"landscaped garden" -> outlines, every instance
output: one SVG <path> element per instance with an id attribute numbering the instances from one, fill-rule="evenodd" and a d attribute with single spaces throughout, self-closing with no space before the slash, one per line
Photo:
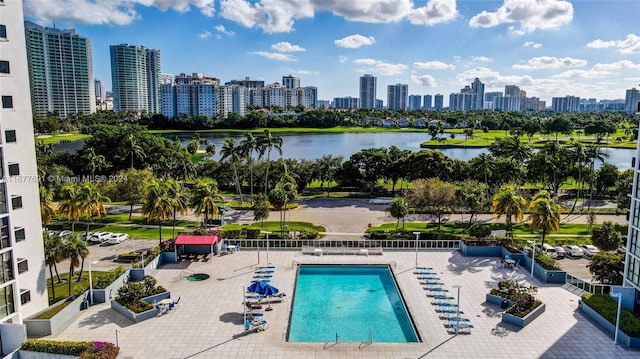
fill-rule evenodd
<path id="1" fill-rule="evenodd" d="M 610 295 L 602 294 L 592 294 L 586 293 L 582 295 L 582 301 L 602 316 L 614 326 L 616 323 L 618 304 Z M 620 319 L 620 330 L 631 337 L 640 337 L 640 318 L 625 308 L 622 307 Z"/>
<path id="2" fill-rule="evenodd" d="M 512 302 L 512 305 L 507 309 L 507 313 L 511 314 L 520 318 L 524 318 L 528 314 L 542 304 L 542 302 L 536 299 L 534 295 L 538 289 L 536 286 L 521 284 L 513 280 L 502 280 L 498 283 L 498 287 L 490 290 L 491 295 L 497 296 Z"/>
<path id="3" fill-rule="evenodd" d="M 115 359 L 118 355 L 120 349 L 110 342 L 94 341 L 81 341 L 77 342 L 67 341 L 39 340 L 28 340 L 22 344 L 20 349 L 26 351 L 72 356 L 79 357 L 79 359 Z"/>
<path id="4" fill-rule="evenodd" d="M 131 311 L 135 313 L 141 313 L 149 310 L 153 308 L 153 304 L 143 301 L 142 298 L 166 292 L 165 288 L 161 286 L 156 286 L 157 280 L 150 276 L 144 276 L 138 281 L 130 282 L 118 289 L 117 295 L 115 300 L 120 304 L 124 306 Z"/>

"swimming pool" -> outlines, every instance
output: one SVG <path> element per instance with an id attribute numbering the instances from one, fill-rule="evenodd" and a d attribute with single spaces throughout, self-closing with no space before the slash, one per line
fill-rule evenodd
<path id="1" fill-rule="evenodd" d="M 370 333 L 374 342 L 418 342 L 419 340 L 391 271 L 387 266 L 319 266 L 303 265 L 299 267 L 288 334 L 288 342 L 328 342 L 336 340 L 336 332 L 339 341 L 354 342 L 369 342 Z"/>

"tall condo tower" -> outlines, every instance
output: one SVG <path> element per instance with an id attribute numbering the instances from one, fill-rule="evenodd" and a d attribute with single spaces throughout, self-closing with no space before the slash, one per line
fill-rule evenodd
<path id="1" fill-rule="evenodd" d="M 300 78 L 296 77 L 292 75 L 287 75 L 289 76 L 283 76 L 282 79 L 282 84 L 285 88 L 290 89 L 296 89 L 301 87 L 300 84 Z"/>
<path id="2" fill-rule="evenodd" d="M 160 79 L 161 67 L 160 51 L 139 45 L 120 44 L 110 46 L 112 84 L 114 103 L 114 111 L 145 111 L 149 113 L 161 113 Z"/>
<path id="3" fill-rule="evenodd" d="M 408 84 L 396 84 L 394 85 L 388 85 L 387 90 L 387 103 L 388 109 L 393 110 L 407 110 Z"/>
<path id="4" fill-rule="evenodd" d="M 371 109 L 375 108 L 377 81 L 376 77 L 370 74 L 366 74 L 360 78 L 359 95 L 360 108 L 365 109 Z"/>
<path id="5" fill-rule="evenodd" d="M 22 4 L 21 0 L 5 0 L 0 7 L 0 24 L 4 31 L 0 32 L 0 93 L 2 105 L 0 109 L 0 279 L 0 334 L 3 356 L 16 349 L 15 345 L 24 340 L 24 329 L 19 333 L 11 326 L 20 325 L 24 319 L 48 307 L 48 300 L 44 260 L 43 233 L 39 205 L 38 175 L 36 164 L 31 101 L 29 87 L 29 77 Z"/>
<path id="6" fill-rule="evenodd" d="M 73 29 L 64 30 L 53 28 L 44 27 L 25 20 L 24 27 L 26 39 L 26 46 L 33 114 L 42 116 L 48 112 L 54 112 L 63 118 L 73 114 L 89 114 L 96 112 L 96 107 L 91 45 L 90 40 L 77 34 Z"/>

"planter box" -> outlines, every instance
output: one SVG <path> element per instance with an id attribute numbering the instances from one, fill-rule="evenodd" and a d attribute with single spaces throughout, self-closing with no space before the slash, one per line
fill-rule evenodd
<path id="1" fill-rule="evenodd" d="M 596 322 L 608 332 L 613 335 L 615 335 L 615 324 L 610 322 L 596 311 L 592 308 L 582 301 L 579 301 L 579 307 L 583 313 L 588 317 Z M 618 334 L 618 340 L 624 344 L 628 347 L 633 348 L 640 348 L 640 338 L 636 337 L 632 337 L 620 330 Z"/>
<path id="2" fill-rule="evenodd" d="M 502 322 L 511 324 L 521 328 L 523 328 L 543 313 L 544 313 L 547 306 L 543 303 L 537 307 L 523 318 L 518 317 L 505 312 L 502 315 Z"/>
<path id="3" fill-rule="evenodd" d="M 470 246 L 466 244 L 462 241 L 460 241 L 460 251 L 466 256 L 492 257 L 500 256 L 504 247 L 500 246 Z"/>
<path id="4" fill-rule="evenodd" d="M 500 306 L 501 306 L 504 299 L 504 298 L 494 295 L 487 293 L 486 296 L 486 302 Z M 513 301 L 507 300 L 507 304 L 509 308 L 510 307 L 515 303 L 511 302 Z"/>
<path id="5" fill-rule="evenodd" d="M 158 311 L 154 308 L 144 312 L 140 313 L 135 313 L 130 310 L 126 307 L 122 305 L 115 300 L 111 300 L 111 308 L 113 309 L 127 318 L 136 323 L 152 318 L 157 316 Z M 163 299 L 170 298 L 170 292 L 164 292 L 155 295 L 143 298 L 141 300 L 151 304 L 155 301 L 153 300 L 159 301 Z"/>
<path id="6" fill-rule="evenodd" d="M 23 350 L 19 350 L 17 358 L 22 359 L 71 359 L 78 358 L 78 356 L 66 355 L 60 354 L 56 354 L 41 352 L 27 351 Z"/>
<path id="7" fill-rule="evenodd" d="M 93 304 L 97 304 L 104 303 L 113 298 L 117 292 L 117 290 L 125 284 L 129 275 L 129 268 L 123 274 L 112 282 L 107 288 L 103 289 L 93 289 Z"/>
<path id="8" fill-rule="evenodd" d="M 82 302 L 89 299 L 89 292 L 87 291 L 80 295 L 52 318 L 48 319 L 26 319 L 22 322 L 26 325 L 27 335 L 30 337 L 39 337 L 56 334 L 82 310 Z M 52 306 L 48 307 L 45 312 L 55 306 L 64 304 L 66 301 L 61 301 Z M 43 310 L 32 317 L 34 317 L 45 311 Z"/>

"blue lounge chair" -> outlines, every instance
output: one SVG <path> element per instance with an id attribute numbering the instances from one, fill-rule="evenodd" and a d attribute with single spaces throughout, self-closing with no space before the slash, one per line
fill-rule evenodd
<path id="1" fill-rule="evenodd" d="M 425 282 L 420 282 L 421 285 L 434 286 L 441 286 L 445 284 L 443 282 L 431 281 L 427 281 Z M 426 289 L 430 288 L 428 287 L 424 288 Z"/>
<path id="2" fill-rule="evenodd" d="M 168 307 L 170 311 L 171 310 L 174 309 L 175 305 L 175 302 L 171 302 Z"/>
<path id="3" fill-rule="evenodd" d="M 418 270 L 431 270 L 434 268 L 429 267 L 419 266 L 415 268 Z"/>
<path id="4" fill-rule="evenodd" d="M 430 292 L 426 295 L 428 296 L 432 296 L 450 292 L 446 289 L 440 288 L 427 287 L 426 290 L 427 290 Z"/>
<path id="5" fill-rule="evenodd" d="M 266 320 L 262 319 L 259 319 L 251 321 L 247 320 L 245 322 L 245 331 L 256 330 L 264 330 L 267 324 L 268 324 Z"/>
<path id="6" fill-rule="evenodd" d="M 458 322 L 456 321 L 463 322 L 470 322 L 470 319 L 466 318 L 449 317 L 446 319 L 450 322 Z"/>
<path id="7" fill-rule="evenodd" d="M 441 318 L 447 318 L 455 316 L 457 316 L 458 312 L 459 312 L 460 315 L 463 315 L 465 313 L 462 311 L 458 311 L 454 309 L 441 309 L 439 314 Z"/>
<path id="8" fill-rule="evenodd" d="M 418 275 L 431 274 L 436 273 L 432 271 L 420 270 L 418 271 L 414 271 L 413 273 Z"/>
<path id="9" fill-rule="evenodd" d="M 439 300 L 451 300 L 455 299 L 455 298 L 451 296 L 441 295 L 436 295 L 432 298 Z"/>
<path id="10" fill-rule="evenodd" d="M 417 279 L 420 280 L 430 280 L 436 278 L 435 273 L 432 273 L 432 275 L 424 276 L 418 276 Z"/>
<path id="11" fill-rule="evenodd" d="M 447 302 L 443 303 L 439 303 L 438 306 L 438 307 L 444 310 L 446 308 L 457 308 L 457 304 L 450 303 L 446 303 Z"/>
<path id="12" fill-rule="evenodd" d="M 271 274 L 275 272 L 274 270 L 259 270 L 254 273 L 258 274 Z"/>
<path id="13" fill-rule="evenodd" d="M 276 267 L 273 265 L 269 265 L 265 266 L 259 266 L 258 269 L 273 269 Z"/>
<path id="14" fill-rule="evenodd" d="M 472 324 L 468 323 L 453 323 L 448 327 L 452 330 L 456 330 L 457 329 L 458 331 L 463 330 L 470 333 L 470 329 L 474 328 L 474 326 Z"/>
<path id="15" fill-rule="evenodd" d="M 268 279 L 274 277 L 271 275 L 256 275 L 258 276 L 254 276 L 253 279 Z"/>
<path id="16" fill-rule="evenodd" d="M 179 304 L 181 297 L 180 297 L 175 301 L 175 305 Z"/>

